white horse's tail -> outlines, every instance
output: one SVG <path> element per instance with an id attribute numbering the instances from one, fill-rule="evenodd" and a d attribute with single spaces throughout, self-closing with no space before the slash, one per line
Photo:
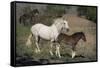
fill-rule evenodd
<path id="1" fill-rule="evenodd" d="M 32 32 L 28 37 L 26 44 L 26 46 L 30 46 L 32 44 L 31 40 L 32 36 Z"/>

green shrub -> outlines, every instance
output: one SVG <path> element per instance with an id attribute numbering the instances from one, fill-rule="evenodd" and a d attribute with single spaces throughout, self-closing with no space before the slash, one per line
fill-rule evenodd
<path id="1" fill-rule="evenodd" d="M 96 23 L 97 22 L 96 19 L 97 15 L 96 17 L 97 13 L 96 15 L 97 11 L 97 8 L 95 7 L 91 7 L 81 6 L 79 7 L 78 8 L 79 16 L 86 16 L 86 18 L 95 22 Z"/>
<path id="2" fill-rule="evenodd" d="M 62 5 L 58 6 L 60 5 L 48 5 L 46 11 L 47 15 L 49 15 L 49 14 L 53 16 L 59 16 L 64 14 L 65 12 L 65 6 L 60 6 Z"/>

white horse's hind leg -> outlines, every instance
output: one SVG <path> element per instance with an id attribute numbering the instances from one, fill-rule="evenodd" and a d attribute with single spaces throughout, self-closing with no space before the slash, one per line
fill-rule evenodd
<path id="1" fill-rule="evenodd" d="M 40 49 L 38 43 L 36 41 L 36 48 L 37 46 L 36 53 L 40 52 Z"/>
<path id="2" fill-rule="evenodd" d="M 36 38 L 36 43 L 35 41 L 36 47 L 37 47 L 35 52 L 37 53 L 40 52 L 39 44 L 39 40 L 38 36 L 34 37 Z"/>
<path id="3" fill-rule="evenodd" d="M 27 40 L 26 45 L 26 46 L 30 46 L 32 44 L 31 40 L 32 34 L 30 34 Z"/>

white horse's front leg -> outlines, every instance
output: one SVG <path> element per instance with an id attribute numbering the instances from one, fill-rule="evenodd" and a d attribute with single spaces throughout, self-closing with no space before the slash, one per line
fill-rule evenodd
<path id="1" fill-rule="evenodd" d="M 36 53 L 40 52 L 39 44 L 39 40 L 37 36 L 36 39 L 36 43 L 35 41 L 36 47 L 35 53 L 36 51 Z"/>
<path id="2" fill-rule="evenodd" d="M 52 57 L 53 55 L 52 49 L 53 45 L 53 42 L 51 42 L 50 49 L 50 51 L 49 51 L 51 55 Z"/>
<path id="3" fill-rule="evenodd" d="M 56 45 L 56 56 L 57 54 L 59 58 L 61 58 L 60 51 L 60 45 L 58 45 L 60 44 Z"/>

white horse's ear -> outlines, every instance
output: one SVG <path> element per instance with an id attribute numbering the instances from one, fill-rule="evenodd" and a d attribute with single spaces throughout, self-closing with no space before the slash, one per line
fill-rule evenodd
<path id="1" fill-rule="evenodd" d="M 66 17 L 64 16 L 61 17 L 63 18 L 61 19 L 66 20 Z"/>
<path id="2" fill-rule="evenodd" d="M 66 20 L 64 17 L 63 20 Z"/>

